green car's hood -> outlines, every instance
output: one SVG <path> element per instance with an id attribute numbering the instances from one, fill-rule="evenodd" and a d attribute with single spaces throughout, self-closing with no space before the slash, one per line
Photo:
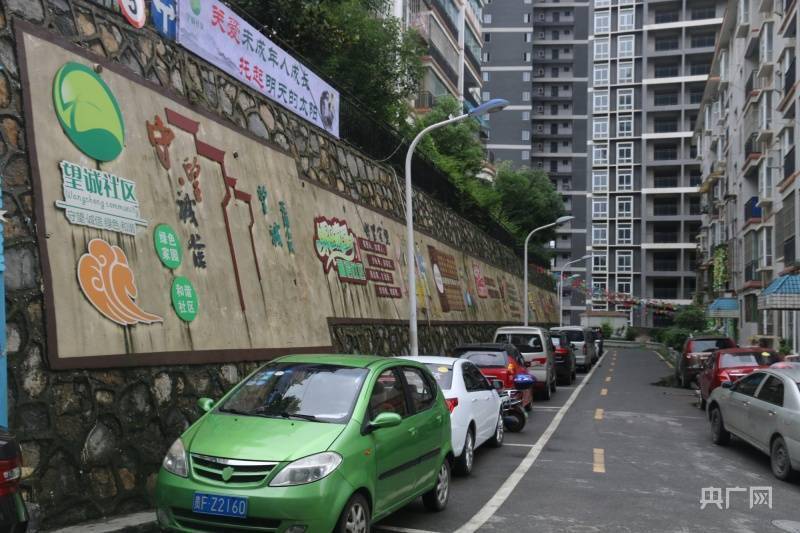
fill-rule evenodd
<path id="1" fill-rule="evenodd" d="M 327 450 L 345 428 L 347 424 L 337 424 L 248 416 L 233 415 L 213 412 L 207 415 L 199 422 L 186 446 L 190 453 L 235 459 L 262 461 L 290 461 Z"/>

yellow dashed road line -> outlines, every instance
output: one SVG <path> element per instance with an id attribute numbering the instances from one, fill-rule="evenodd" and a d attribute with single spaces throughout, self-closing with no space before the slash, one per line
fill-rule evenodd
<path id="1" fill-rule="evenodd" d="M 600 408 L 596 409 L 594 417 L 595 420 L 602 420 L 604 416 L 604 409 Z"/>
<path id="2" fill-rule="evenodd" d="M 602 396 L 607 396 L 608 392 L 608 389 L 606 388 L 602 388 L 600 394 Z"/>
<path id="3" fill-rule="evenodd" d="M 593 472 L 598 473 L 606 473 L 605 465 L 604 450 L 600 448 L 594 448 L 593 455 Z"/>

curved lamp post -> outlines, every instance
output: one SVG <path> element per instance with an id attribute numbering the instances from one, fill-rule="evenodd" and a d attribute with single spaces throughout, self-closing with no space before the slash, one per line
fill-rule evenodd
<path id="1" fill-rule="evenodd" d="M 563 216 L 558 218 L 555 222 L 542 226 L 531 231 L 527 236 L 524 243 L 524 326 L 528 326 L 529 318 L 528 282 L 528 246 L 530 238 L 537 232 L 556 226 L 561 225 L 576 218 L 573 216 Z"/>
<path id="2" fill-rule="evenodd" d="M 432 131 L 452 123 L 486 114 L 498 112 L 510 104 L 506 99 L 493 99 L 476 107 L 469 112 L 431 125 L 423 129 L 412 141 L 407 152 L 405 164 L 405 207 L 408 272 L 409 312 L 409 352 L 411 356 L 418 356 L 417 300 L 416 287 L 416 276 L 415 267 L 416 259 L 414 243 L 412 194 L 412 171 L 411 167 L 413 153 L 417 145 L 423 136 Z"/>
<path id="3" fill-rule="evenodd" d="M 563 314 L 562 310 L 563 290 L 563 273 L 569 265 L 580 262 L 585 261 L 591 258 L 592 256 L 588 254 L 580 258 L 566 263 L 559 271 L 559 282 L 558 286 L 559 306 L 559 326 L 563 326 Z M 576 274 L 566 279 L 568 279 L 579 275 Z"/>

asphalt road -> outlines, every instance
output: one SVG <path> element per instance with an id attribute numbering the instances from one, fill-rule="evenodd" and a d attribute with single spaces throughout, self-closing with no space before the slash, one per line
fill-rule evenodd
<path id="1" fill-rule="evenodd" d="M 449 506 L 443 513 L 428 513 L 418 501 L 376 525 L 376 531 L 457 533 L 526 531 L 591 533 L 596 532 L 800 532 L 800 482 L 784 483 L 772 477 L 768 458 L 738 440 L 723 448 L 710 443 L 708 424 L 693 392 L 656 384 L 673 372 L 652 350 L 611 348 L 589 377 L 581 375 L 573 387 L 561 387 L 551 402 L 538 402 L 523 433 L 507 434 L 506 444 L 500 449 L 478 449 L 472 477 L 453 479 Z M 702 488 L 719 488 L 723 498 L 728 491 L 728 506 L 701 505 Z M 750 487 L 771 487 L 772 509 L 763 504 L 750 507 Z"/>

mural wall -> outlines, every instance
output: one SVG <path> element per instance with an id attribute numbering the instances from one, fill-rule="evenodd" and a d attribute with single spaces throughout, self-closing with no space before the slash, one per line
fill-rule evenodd
<path id="1" fill-rule="evenodd" d="M 158 91 L 112 63 L 101 67 L 82 50 L 27 32 L 23 36 L 26 98 L 30 115 L 29 140 L 34 158 L 34 182 L 48 321 L 49 357 L 55 367 L 109 366 L 262 359 L 271 352 L 330 350 L 333 343 L 327 319 L 404 320 L 409 289 L 404 283 L 407 262 L 401 222 L 300 178 L 295 159 L 278 146 L 266 143 Z M 420 233 L 416 245 L 422 320 L 514 322 L 522 318 L 522 284 L 517 277 Z M 554 322 L 555 307 L 543 304 L 535 287 L 532 296 L 535 321 Z"/>

